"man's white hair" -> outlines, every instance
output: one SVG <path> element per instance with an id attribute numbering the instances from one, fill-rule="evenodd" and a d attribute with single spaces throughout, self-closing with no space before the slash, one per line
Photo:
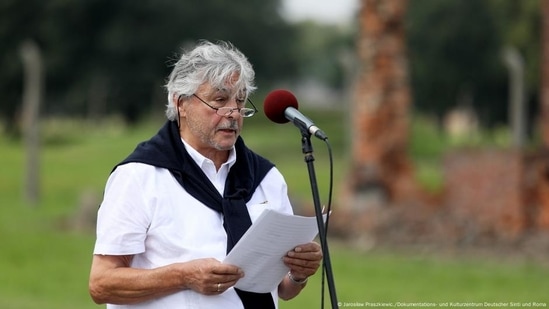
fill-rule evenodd
<path id="1" fill-rule="evenodd" d="M 232 83 L 238 90 L 244 90 L 247 98 L 256 88 L 254 84 L 255 73 L 251 64 L 242 52 L 241 52 L 229 42 L 220 41 L 215 44 L 205 40 L 199 42 L 195 48 L 187 52 L 184 52 L 176 63 L 169 77 L 169 81 L 165 86 L 168 93 L 168 102 L 166 112 L 166 117 L 170 120 L 176 120 L 177 116 L 177 110 L 173 100 L 182 96 L 189 97 L 193 95 L 199 86 L 207 82 L 217 88 L 225 88 L 227 82 L 233 77 L 234 73 L 239 73 L 239 77 L 237 81 Z"/>

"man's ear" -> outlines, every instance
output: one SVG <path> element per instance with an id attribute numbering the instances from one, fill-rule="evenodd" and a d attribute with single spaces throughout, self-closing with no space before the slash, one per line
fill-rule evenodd
<path id="1" fill-rule="evenodd" d="M 174 93 L 172 96 L 172 105 L 173 103 L 176 108 L 178 108 L 180 105 L 180 96 Z"/>
<path id="2" fill-rule="evenodd" d="M 185 103 L 186 97 L 184 96 L 180 96 L 174 95 L 173 101 L 173 105 L 174 104 L 178 114 L 178 117 L 180 117 L 186 113 Z"/>

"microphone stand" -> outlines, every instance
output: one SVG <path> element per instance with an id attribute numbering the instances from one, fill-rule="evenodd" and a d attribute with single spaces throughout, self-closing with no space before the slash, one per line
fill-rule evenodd
<path id="1" fill-rule="evenodd" d="M 304 155 L 304 159 L 307 165 L 308 169 L 314 205 L 321 247 L 323 254 L 323 266 L 326 272 L 327 279 L 332 308 L 338 308 L 338 304 L 330 259 L 326 233 L 325 224 L 323 217 L 316 179 L 316 176 L 314 167 L 314 163 L 313 149 L 310 138 L 311 134 L 304 128 L 300 128 L 302 135 L 302 151 Z"/>

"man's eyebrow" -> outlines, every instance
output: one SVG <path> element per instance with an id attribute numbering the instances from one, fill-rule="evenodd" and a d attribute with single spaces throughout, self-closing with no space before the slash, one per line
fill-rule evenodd
<path id="1" fill-rule="evenodd" d="M 226 94 L 230 93 L 228 89 L 226 88 L 218 88 L 212 93 L 217 94 Z"/>
<path id="2" fill-rule="evenodd" d="M 233 91 L 230 90 L 230 89 L 223 87 L 219 88 L 215 88 L 217 89 L 212 93 L 219 94 L 224 94 L 228 95 L 232 93 Z M 247 95 L 246 90 L 246 88 L 245 88 L 234 91 L 234 92 L 237 96 L 243 96 L 245 97 Z"/>

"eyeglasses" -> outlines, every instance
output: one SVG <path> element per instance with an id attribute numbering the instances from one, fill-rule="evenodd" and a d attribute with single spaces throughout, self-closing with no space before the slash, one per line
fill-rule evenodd
<path id="1" fill-rule="evenodd" d="M 255 106 L 252 101 L 248 98 L 247 101 L 251 104 L 253 108 L 248 108 L 244 107 L 240 108 L 238 107 L 234 108 L 228 107 L 214 107 L 212 106 L 202 99 L 195 94 L 192 95 L 195 97 L 212 109 L 215 110 L 217 115 L 225 117 L 229 117 L 234 111 L 238 111 L 238 112 L 241 116 L 246 118 L 251 117 L 256 113 L 258 112 L 257 108 Z"/>

